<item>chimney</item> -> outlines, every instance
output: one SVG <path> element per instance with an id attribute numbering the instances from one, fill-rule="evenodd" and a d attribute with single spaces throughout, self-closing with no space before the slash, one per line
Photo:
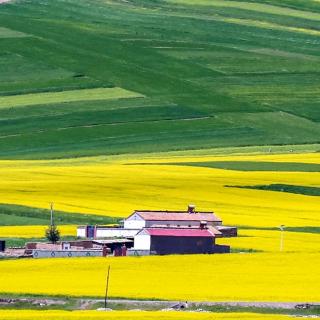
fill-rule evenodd
<path id="1" fill-rule="evenodd" d="M 200 229 L 207 229 L 207 221 L 200 221 Z"/>
<path id="2" fill-rule="evenodd" d="M 189 204 L 188 207 L 188 213 L 191 214 L 195 213 L 195 205 L 191 204 Z"/>

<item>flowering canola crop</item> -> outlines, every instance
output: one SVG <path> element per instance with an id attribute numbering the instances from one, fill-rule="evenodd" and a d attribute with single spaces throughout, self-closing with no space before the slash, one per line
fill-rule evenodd
<path id="1" fill-rule="evenodd" d="M 220 156 L 158 156 L 146 158 L 107 158 L 103 157 L 62 160 L 24 161 L 0 161 L 0 194 L 2 202 L 44 208 L 54 200 L 56 210 L 124 217 L 136 209 L 185 209 L 188 202 L 196 203 L 199 210 L 214 210 L 226 224 L 239 226 L 239 238 L 217 239 L 218 243 L 230 245 L 239 251 L 263 251 L 263 253 L 218 255 L 171 256 L 110 258 L 86 258 L 0 261 L 0 293 L 20 293 L 75 296 L 103 296 L 106 268 L 110 263 L 112 268 L 110 290 L 110 295 L 114 297 L 169 299 L 178 300 L 249 301 L 320 301 L 320 295 L 317 286 L 320 280 L 319 269 L 320 234 L 314 233 L 320 225 L 320 214 L 319 197 L 277 192 L 225 187 L 234 186 L 281 184 L 316 187 L 320 186 L 320 172 L 240 171 L 188 166 L 177 166 L 176 162 L 233 161 L 262 161 L 275 162 L 320 163 L 320 153 L 306 154 Z M 43 237 L 44 226 L 32 227 L 0 227 L 0 237 Z M 279 252 L 280 230 L 270 230 L 282 224 L 292 227 L 284 232 L 283 253 Z M 60 226 L 64 235 L 74 234 L 74 226 Z M 76 320 L 79 314 L 73 313 Z"/>
<path id="2" fill-rule="evenodd" d="M 88 311 L 74 311 L 70 312 L 66 311 L 58 311 L 56 310 L 48 311 L 18 310 L 0 310 L 0 319 L 5 320 L 32 320 L 36 319 L 57 320 L 94 320 L 107 319 L 126 320 L 140 319 L 149 320 L 167 319 L 180 320 L 209 320 L 213 319 L 217 320 L 221 319 L 226 320 L 279 320 L 285 320 L 291 318 L 283 315 L 253 314 L 255 313 L 206 313 L 184 312 L 159 312 L 123 311 L 120 312 L 116 311 L 110 312 Z"/>
<path id="3" fill-rule="evenodd" d="M 44 237 L 45 231 L 48 227 L 46 226 L 0 226 L 0 236 L 4 238 L 39 238 Z M 61 224 L 58 229 L 59 229 L 61 237 L 62 236 L 75 236 L 76 234 L 76 226 L 70 225 L 65 225 L 61 226 Z"/>
<path id="4" fill-rule="evenodd" d="M 240 229 L 237 238 L 225 238 L 217 239 L 217 243 L 229 245 L 234 249 L 241 251 L 241 249 L 267 252 L 279 252 L 280 248 L 280 238 L 282 235 L 282 248 L 283 252 L 316 252 L 320 253 L 320 235 L 315 233 L 299 232 L 286 231 L 281 235 L 279 230 L 250 230 L 252 229 L 244 230 Z"/>
<path id="5" fill-rule="evenodd" d="M 318 253 L 266 253 L 244 254 L 239 253 L 220 255 L 184 255 L 137 257 L 50 259 L 36 259 L 5 261 L 0 261 L 0 293 L 19 293 L 74 296 L 104 296 L 106 269 L 111 264 L 110 289 L 110 297 L 121 297 L 150 299 L 154 298 L 159 299 L 213 301 L 320 301 L 318 286 L 320 279 L 320 258 Z"/>
<path id="6" fill-rule="evenodd" d="M 5 203 L 25 205 L 33 207 L 47 208 L 50 202 L 55 201 L 55 209 L 70 212 L 92 213 L 111 216 L 125 217 L 135 209 L 165 209 L 182 210 L 191 202 L 197 204 L 199 210 L 214 210 L 228 224 L 262 227 L 274 227 L 284 224 L 292 226 L 320 226 L 319 198 L 289 193 L 225 187 L 230 186 L 266 185 L 271 184 L 286 184 L 304 186 L 320 186 L 320 172 L 309 172 L 237 171 L 198 167 L 155 164 L 163 162 L 218 161 L 264 161 L 320 163 L 320 154 L 233 156 L 225 157 L 220 156 L 182 157 L 139 159 L 107 159 L 103 157 L 49 161 L 0 161 L 1 182 L 0 189 L 1 202 Z"/>

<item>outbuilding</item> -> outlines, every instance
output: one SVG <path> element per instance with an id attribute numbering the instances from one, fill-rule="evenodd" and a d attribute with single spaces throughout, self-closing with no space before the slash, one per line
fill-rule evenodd
<path id="1" fill-rule="evenodd" d="M 141 252 L 145 253 L 162 255 L 169 254 L 181 254 L 204 253 L 212 253 L 214 249 L 215 235 L 207 229 L 185 228 L 143 228 L 134 238 L 134 251 L 138 254 Z"/>

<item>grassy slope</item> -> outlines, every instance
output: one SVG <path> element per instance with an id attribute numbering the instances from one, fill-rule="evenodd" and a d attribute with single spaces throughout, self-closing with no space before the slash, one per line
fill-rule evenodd
<path id="1" fill-rule="evenodd" d="M 49 224 L 50 218 L 50 211 L 45 209 L 33 208 L 24 206 L 12 205 L 0 204 L 0 226 L 7 226 L 38 225 L 44 225 Z M 60 212 L 62 211 L 55 211 L 55 222 L 60 225 L 73 224 L 111 224 L 117 222 L 116 218 L 83 214 Z"/>
<path id="2" fill-rule="evenodd" d="M 273 4 L 269 7 L 254 5 L 248 9 L 243 4 L 231 5 L 219 0 L 220 5 L 207 5 L 205 0 L 198 5 L 191 1 L 153 1 L 133 0 L 129 2 L 115 1 L 34 0 L 15 2 L 1 6 L 0 19 L 0 96 L 115 86 L 145 95 L 144 99 L 131 99 L 53 103 L 25 107 L 12 105 L 0 111 L 0 158 L 48 158 L 103 154 L 133 153 L 249 145 L 318 143 L 320 134 L 319 81 L 320 52 L 318 40 L 320 4 L 310 1 L 306 2 L 289 0 L 281 2 L 281 8 L 277 1 L 254 1 Z"/>
<path id="3" fill-rule="evenodd" d="M 16 107 L 23 106 L 44 105 L 49 105 L 63 103 L 83 101 L 112 100 L 114 100 L 131 97 L 136 98 L 140 95 L 120 88 L 96 88 L 94 89 L 88 89 L 74 90 L 58 92 L 33 93 L 22 95 L 14 95 L 2 97 L 0 99 L 0 108 L 9 108 L 12 106 Z M 26 109 L 27 113 L 29 111 Z"/>
<path id="4" fill-rule="evenodd" d="M 193 162 L 161 163 L 164 165 L 174 165 L 185 166 L 200 167 L 217 168 L 229 170 L 250 171 L 272 171 L 295 172 L 320 172 L 320 165 L 313 163 L 284 162 L 277 162 L 255 161 L 210 161 L 206 162 Z"/>
<path id="5" fill-rule="evenodd" d="M 271 191 L 286 192 L 290 193 L 306 195 L 311 196 L 320 196 L 320 188 L 316 187 L 296 186 L 296 185 L 276 184 L 270 184 L 272 185 L 267 185 L 247 186 L 242 186 L 239 188 L 244 188 L 262 190 Z M 236 187 L 238 186 L 234 186 L 232 187 Z"/>

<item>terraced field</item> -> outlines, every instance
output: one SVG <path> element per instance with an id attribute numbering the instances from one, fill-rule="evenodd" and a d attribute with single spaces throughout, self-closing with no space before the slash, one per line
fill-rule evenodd
<path id="1" fill-rule="evenodd" d="M 319 83 L 320 52 L 319 47 L 319 27 L 320 7 L 318 2 L 290 0 L 280 2 L 272 1 L 227 1 L 159 0 L 155 1 L 133 0 L 126 2 L 114 0 L 110 1 L 38 0 L 26 1 L 20 0 L 1 5 L 0 44 L 0 157 L 8 159 L 24 158 L 33 159 L 164 151 L 252 145 L 272 145 L 318 143 L 320 134 Z M 109 93 L 113 90 L 121 90 L 121 94 L 110 99 Z"/>
<path id="2" fill-rule="evenodd" d="M 118 88 L 97 88 L 95 89 L 87 89 L 67 91 L 58 92 L 25 94 L 23 95 L 6 96 L 0 98 L 0 108 L 5 108 L 25 106 L 40 105 L 51 105 L 57 103 L 64 103 L 82 101 L 111 100 L 115 100 L 123 98 L 130 98 L 142 97 L 141 95 Z"/>

